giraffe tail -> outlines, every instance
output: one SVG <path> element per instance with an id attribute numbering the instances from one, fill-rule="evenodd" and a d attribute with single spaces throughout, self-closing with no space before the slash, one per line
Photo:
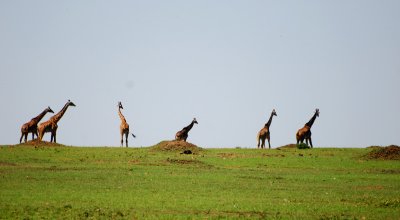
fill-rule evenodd
<path id="1" fill-rule="evenodd" d="M 132 132 L 131 134 L 135 139 L 136 137 Z"/>

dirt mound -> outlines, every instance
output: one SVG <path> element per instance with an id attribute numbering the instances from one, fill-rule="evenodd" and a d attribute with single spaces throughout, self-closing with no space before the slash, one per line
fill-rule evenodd
<path id="1" fill-rule="evenodd" d="M 276 148 L 279 149 L 296 149 L 297 148 L 297 144 L 289 144 Z"/>
<path id="2" fill-rule="evenodd" d="M 196 153 L 202 150 L 202 148 L 198 147 L 195 145 L 187 142 L 181 141 L 163 141 L 151 147 L 153 149 L 151 150 L 164 151 L 179 151 L 183 152 L 189 150 L 194 153 Z"/>
<path id="3" fill-rule="evenodd" d="M 37 139 L 33 139 L 35 140 L 28 141 L 28 142 L 15 145 L 16 146 L 33 146 L 38 147 L 40 146 L 53 147 L 66 146 L 61 144 L 44 141 L 41 141 Z"/>
<path id="4" fill-rule="evenodd" d="M 380 147 L 374 146 L 370 148 L 374 149 L 366 155 L 366 158 L 371 159 L 391 160 L 400 160 L 400 147 L 395 145 L 389 145 L 391 146 L 384 147 Z"/>

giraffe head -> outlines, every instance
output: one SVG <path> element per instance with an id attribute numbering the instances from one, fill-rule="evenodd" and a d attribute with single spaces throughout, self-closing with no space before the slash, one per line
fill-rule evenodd
<path id="1" fill-rule="evenodd" d="M 274 108 L 271 114 L 272 115 L 277 116 L 277 114 Z"/>
<path id="2" fill-rule="evenodd" d="M 122 103 L 119 101 L 118 104 L 119 109 L 123 109 Z"/>
<path id="3" fill-rule="evenodd" d="M 48 109 L 47 107 L 46 112 L 54 113 L 54 112 L 48 105 Z"/>
<path id="4" fill-rule="evenodd" d="M 198 124 L 197 120 L 196 119 L 195 117 L 192 122 L 193 123 Z"/>
<path id="5" fill-rule="evenodd" d="M 315 112 L 316 116 L 319 117 L 319 109 L 317 108 Z"/>
<path id="6" fill-rule="evenodd" d="M 68 101 L 68 106 L 72 106 L 75 107 L 76 105 L 72 102 L 69 100 Z"/>

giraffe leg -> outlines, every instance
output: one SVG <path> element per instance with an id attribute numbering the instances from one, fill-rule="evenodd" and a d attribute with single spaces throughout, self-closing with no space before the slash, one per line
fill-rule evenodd
<path id="1" fill-rule="evenodd" d="M 24 134 L 24 133 L 21 133 L 20 142 L 21 144 Z"/>
<path id="2" fill-rule="evenodd" d="M 271 149 L 270 140 L 269 136 L 267 139 L 268 141 L 269 149 Z"/>
<path id="3" fill-rule="evenodd" d="M 51 133 L 51 138 L 50 142 L 53 142 L 53 133 Z"/>
<path id="4" fill-rule="evenodd" d="M 125 133 L 125 137 L 126 147 L 128 147 L 128 138 L 129 134 L 128 136 L 129 133 Z"/>
<path id="5" fill-rule="evenodd" d="M 258 138 L 257 148 L 260 148 L 260 138 Z"/>
<path id="6" fill-rule="evenodd" d="M 39 131 L 39 135 L 38 138 L 41 142 L 43 137 L 43 132 L 41 131 Z"/>
<path id="7" fill-rule="evenodd" d="M 121 144 L 121 148 L 123 145 L 123 133 L 121 133 L 121 142 L 120 140 Z"/>
<path id="8" fill-rule="evenodd" d="M 28 133 L 25 133 L 24 138 L 25 144 L 27 141 L 27 139 Z"/>
<path id="9" fill-rule="evenodd" d="M 53 130 L 52 131 L 54 138 L 54 143 L 57 143 L 56 138 L 58 126 L 57 124 L 53 126 Z"/>
<path id="10" fill-rule="evenodd" d="M 309 137 L 309 141 L 311 146 L 312 149 L 313 147 L 313 146 L 312 142 L 311 137 Z"/>
<path id="11" fill-rule="evenodd" d="M 262 140 L 261 148 L 262 150 L 265 146 L 265 139 L 263 137 Z"/>

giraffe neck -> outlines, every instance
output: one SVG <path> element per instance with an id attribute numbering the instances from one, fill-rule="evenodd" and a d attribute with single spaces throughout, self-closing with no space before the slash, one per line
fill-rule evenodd
<path id="1" fill-rule="evenodd" d="M 192 128 L 194 124 L 194 122 L 191 122 L 191 124 L 185 127 L 184 130 L 187 132 L 189 132 Z"/>
<path id="2" fill-rule="evenodd" d="M 118 113 L 122 123 L 126 123 L 126 120 L 121 111 L 121 108 L 119 108 L 118 111 Z"/>
<path id="3" fill-rule="evenodd" d="M 51 116 L 51 120 L 55 123 L 59 123 L 57 122 L 62 118 L 69 106 L 69 103 L 67 103 L 57 114 L 52 117 Z"/>
<path id="4" fill-rule="evenodd" d="M 268 121 L 265 125 L 265 127 L 269 128 L 272 122 L 273 115 L 272 112 Z"/>
<path id="5" fill-rule="evenodd" d="M 317 116 L 317 114 L 316 112 L 312 118 L 311 118 L 309 122 L 306 123 L 307 126 L 311 128 Z"/>
<path id="6" fill-rule="evenodd" d="M 39 114 L 39 115 L 34 118 L 32 118 L 32 122 L 33 120 L 36 124 L 37 123 L 46 115 L 47 111 L 47 109 L 44 110 L 44 111 Z"/>

